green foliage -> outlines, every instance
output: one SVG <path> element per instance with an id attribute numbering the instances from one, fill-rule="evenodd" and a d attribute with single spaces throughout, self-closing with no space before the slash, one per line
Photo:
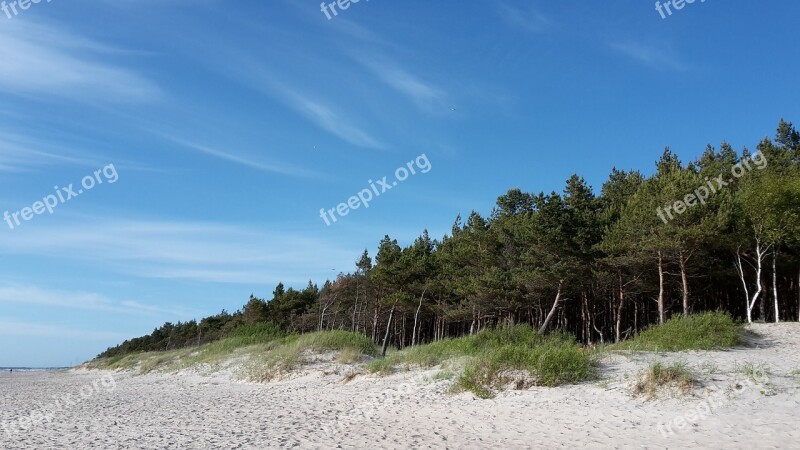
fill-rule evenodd
<path id="1" fill-rule="evenodd" d="M 609 347 L 616 350 L 659 351 L 708 350 L 729 348 L 740 344 L 743 330 L 741 326 L 735 323 L 729 314 L 720 312 L 708 312 L 700 314 L 687 316 L 678 316 L 671 319 L 662 325 L 655 325 L 645 330 L 633 339 Z"/>
<path id="2" fill-rule="evenodd" d="M 285 333 L 276 324 L 269 323 L 254 323 L 240 326 L 233 331 L 229 336 L 232 345 L 237 347 L 270 342 L 275 339 L 285 336 Z"/>

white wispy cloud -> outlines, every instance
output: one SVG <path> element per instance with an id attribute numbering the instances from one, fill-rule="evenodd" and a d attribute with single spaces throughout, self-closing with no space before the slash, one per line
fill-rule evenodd
<path id="1" fill-rule="evenodd" d="M 385 147 L 380 141 L 356 125 L 356 121 L 342 110 L 315 96 L 306 93 L 288 83 L 281 82 L 271 69 L 267 68 L 260 62 L 253 60 L 251 56 L 238 54 L 233 50 L 232 66 L 237 68 L 235 74 L 229 74 L 251 88 L 280 102 L 304 118 L 317 127 L 353 145 L 364 148 L 381 149 Z"/>
<path id="2" fill-rule="evenodd" d="M 17 133 L 0 130 L 0 171 L 22 171 L 45 165 L 60 165 L 64 164 L 83 165 L 91 165 L 92 161 L 80 155 L 71 154 L 62 147 L 56 146 L 44 141 Z"/>
<path id="3" fill-rule="evenodd" d="M 445 101 L 446 95 L 444 90 L 430 83 L 424 81 L 410 72 L 390 63 L 379 63 L 374 60 L 369 60 L 359 57 L 357 59 L 361 64 L 372 72 L 385 84 L 396 91 L 406 96 L 419 107 L 424 110 L 430 112 L 441 112 L 445 110 L 446 106 Z"/>
<path id="4" fill-rule="evenodd" d="M 94 331 L 79 329 L 68 328 L 60 326 L 39 323 L 25 322 L 0 317 L 0 335 L 11 336 L 17 338 L 24 336 L 33 337 L 80 339 L 104 341 L 113 340 L 122 340 L 131 337 L 125 334 L 116 332 Z"/>
<path id="5" fill-rule="evenodd" d="M 98 311 L 128 315 L 158 315 L 187 316 L 191 312 L 177 308 L 166 308 L 159 306 L 150 305 L 134 300 L 114 300 L 97 293 L 87 292 L 77 292 L 58 290 L 51 290 L 33 286 L 10 283 L 3 283 L 3 287 L 0 287 L 0 304 L 9 303 L 91 311 Z"/>
<path id="6" fill-rule="evenodd" d="M 661 70 L 668 70 L 683 71 L 689 68 L 670 49 L 661 45 L 649 45 L 636 42 L 617 42 L 609 44 L 612 49 L 640 63 L 649 67 Z"/>
<path id="7" fill-rule="evenodd" d="M 6 254 L 29 255 L 49 259 L 60 259 L 98 265 L 105 270 L 147 278 L 192 280 L 201 282 L 270 284 L 281 280 L 292 283 L 304 283 L 312 276 L 327 273 L 336 261 L 349 261 L 352 257 L 351 249 L 344 249 L 325 239 L 308 237 L 300 233 L 249 229 L 245 227 L 201 222 L 125 220 L 78 216 L 68 223 L 61 224 L 56 232 L 49 228 L 32 223 L 13 231 L 13 239 L 0 239 L 0 251 Z"/>
<path id="8" fill-rule="evenodd" d="M 23 20 L 6 21 L 0 29 L 0 92 L 30 96 L 50 96 L 89 101 L 116 102 L 149 102 L 159 97 L 160 91 L 156 83 L 133 71 L 110 61 L 110 57 L 119 56 L 119 51 L 51 24 L 35 21 L 27 17 Z"/>
<path id="9" fill-rule="evenodd" d="M 273 164 L 265 163 L 237 153 L 233 153 L 197 143 L 170 135 L 157 133 L 162 137 L 183 147 L 230 162 L 242 165 L 261 171 L 293 176 L 306 177 L 313 177 L 320 175 L 304 168 L 283 164 Z"/>
<path id="10" fill-rule="evenodd" d="M 547 31 L 552 27 L 553 23 L 551 19 L 529 5 L 524 7 L 513 7 L 501 1 L 498 5 L 498 10 L 500 15 L 506 22 L 530 32 L 537 33 L 542 33 Z"/>
<path id="11" fill-rule="evenodd" d="M 351 120 L 335 110 L 334 108 L 319 101 L 286 88 L 279 90 L 279 95 L 283 98 L 287 105 L 302 115 L 320 128 L 354 145 L 367 148 L 380 149 L 384 147 L 378 140 L 351 123 Z"/>

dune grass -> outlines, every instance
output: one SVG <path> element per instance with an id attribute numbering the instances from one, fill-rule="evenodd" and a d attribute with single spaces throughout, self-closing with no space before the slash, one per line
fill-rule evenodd
<path id="1" fill-rule="evenodd" d="M 111 370 L 131 370 L 137 368 L 141 375 L 156 371 L 174 371 L 201 365 L 216 367 L 239 356 L 246 357 L 252 360 L 249 366 L 247 379 L 267 380 L 277 372 L 290 370 L 306 363 L 306 355 L 330 351 L 339 352 L 338 361 L 345 364 L 352 364 L 361 361 L 365 355 L 374 356 L 378 355 L 378 349 L 369 339 L 359 334 L 341 331 L 330 331 L 297 335 L 286 335 L 273 325 L 268 323 L 260 323 L 240 327 L 223 339 L 196 347 L 185 348 L 160 352 L 143 352 L 105 359 L 98 359 L 91 362 L 88 367 Z"/>
<path id="2" fill-rule="evenodd" d="M 490 398 L 499 390 L 509 386 L 520 389 L 535 385 L 540 386 L 552 386 L 584 380 L 593 374 L 593 366 L 589 356 L 581 352 L 573 336 L 566 334 L 537 335 L 535 330 L 529 326 L 521 326 L 485 330 L 473 336 L 451 339 L 414 347 L 391 354 L 384 359 L 374 360 L 367 365 L 367 370 L 374 373 L 390 373 L 402 367 L 433 367 L 460 359 L 464 360 L 463 370 L 453 386 L 456 391 L 469 391 L 482 398 Z"/>
<path id="3" fill-rule="evenodd" d="M 650 398 L 654 398 L 659 389 L 665 387 L 674 387 L 685 393 L 690 392 L 694 387 L 696 381 L 694 375 L 684 362 L 674 362 L 669 365 L 665 365 L 659 362 L 655 362 L 644 373 L 642 379 L 635 385 L 635 393 L 640 394 L 645 394 Z"/>
<path id="4" fill-rule="evenodd" d="M 255 381 L 262 382 L 271 380 L 281 373 L 286 373 L 310 362 L 309 355 L 329 352 L 339 352 L 337 359 L 339 363 L 350 364 L 360 362 L 364 356 L 378 356 L 379 350 L 376 345 L 368 338 L 361 334 L 343 331 L 326 331 L 296 335 L 291 335 L 272 342 L 251 364 L 247 371 L 246 378 Z"/>
<path id="5" fill-rule="evenodd" d="M 739 345 L 742 341 L 743 327 L 735 322 L 729 314 L 718 312 L 708 312 L 700 314 L 687 316 L 678 316 L 671 319 L 664 324 L 651 326 L 632 339 L 610 346 L 608 350 L 659 351 L 670 352 L 692 350 L 711 350 L 729 348 Z"/>

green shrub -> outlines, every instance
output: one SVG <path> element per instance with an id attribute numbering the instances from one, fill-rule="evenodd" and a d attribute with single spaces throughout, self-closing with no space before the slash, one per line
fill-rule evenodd
<path id="1" fill-rule="evenodd" d="M 550 386 L 581 381 L 593 374 L 592 364 L 588 356 L 581 352 L 573 336 L 559 333 L 540 335 L 529 325 L 484 330 L 473 336 L 445 340 L 409 348 L 368 364 L 366 369 L 374 373 L 391 373 L 399 366 L 410 366 L 433 367 L 462 357 L 466 362 L 463 372 L 454 385 L 454 389 L 470 391 L 479 397 L 486 398 L 493 396 L 495 391 L 511 383 L 520 389 L 534 385 Z"/>
<path id="2" fill-rule="evenodd" d="M 379 358 L 371 361 L 365 367 L 367 371 L 371 373 L 375 373 L 383 375 L 388 375 L 394 373 L 396 369 L 394 364 L 387 358 Z"/>
<path id="3" fill-rule="evenodd" d="M 285 333 L 276 325 L 270 322 L 263 323 L 258 323 L 242 325 L 233 330 L 224 340 L 230 340 L 229 344 L 240 346 L 255 345 L 255 344 L 266 343 L 285 336 Z"/>
<path id="4" fill-rule="evenodd" d="M 730 315 L 720 312 L 707 312 L 701 314 L 686 316 L 678 316 L 671 319 L 662 325 L 655 325 L 645 330 L 633 339 L 614 345 L 610 349 L 618 349 L 642 351 L 667 351 L 708 350 L 728 348 L 741 344 L 742 327 L 734 322 Z"/>
<path id="5" fill-rule="evenodd" d="M 469 362 L 458 382 L 458 387 L 471 391 L 483 399 L 494 394 L 491 393 L 512 383 L 518 390 L 533 386 L 554 386 L 581 381 L 593 375 L 593 368 L 589 358 L 576 346 L 570 347 L 563 346 L 563 338 L 547 339 L 536 346 L 509 344 L 487 349 Z"/>

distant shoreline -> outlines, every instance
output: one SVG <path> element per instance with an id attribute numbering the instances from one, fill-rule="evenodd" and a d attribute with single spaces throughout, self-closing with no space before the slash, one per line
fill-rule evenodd
<path id="1" fill-rule="evenodd" d="M 71 369 L 71 367 L 46 367 L 42 368 L 26 367 L 0 367 L 0 372 L 8 372 L 13 370 L 15 372 L 19 371 L 20 372 L 48 372 Z"/>

